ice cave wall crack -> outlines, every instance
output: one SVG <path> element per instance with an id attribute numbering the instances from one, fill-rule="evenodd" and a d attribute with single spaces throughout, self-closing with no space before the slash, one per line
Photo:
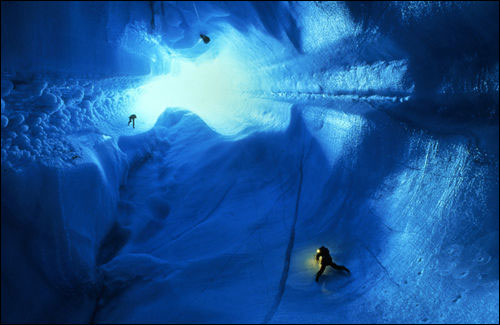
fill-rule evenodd
<path id="1" fill-rule="evenodd" d="M 303 181 L 303 171 L 304 149 L 302 151 L 299 168 L 299 180 L 296 201 L 295 208 L 294 217 L 291 228 L 290 236 L 285 256 L 285 260 L 277 294 L 274 302 L 269 311 L 264 318 L 262 323 L 266 324 L 272 319 L 278 308 L 281 302 L 284 293 L 289 271 L 291 256 L 294 244 L 295 238 L 295 229 L 298 217 L 300 199 Z"/>

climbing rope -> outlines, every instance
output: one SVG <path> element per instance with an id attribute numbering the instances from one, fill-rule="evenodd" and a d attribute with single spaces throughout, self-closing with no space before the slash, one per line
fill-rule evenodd
<path id="1" fill-rule="evenodd" d="M 193 6 L 198 19 L 198 22 L 201 23 L 198 13 L 194 0 L 193 2 Z"/>

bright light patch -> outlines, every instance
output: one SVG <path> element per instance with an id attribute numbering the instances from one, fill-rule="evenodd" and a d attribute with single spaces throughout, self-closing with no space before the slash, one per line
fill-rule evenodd
<path id="1" fill-rule="evenodd" d="M 234 114 L 235 108 L 245 102 L 242 90 L 247 82 L 245 68 L 227 52 L 221 54 L 213 60 L 203 60 L 199 62 L 173 57 L 170 74 L 154 77 L 150 82 L 136 89 L 131 90 L 136 100 L 129 113 L 137 115 L 137 125 L 141 122 L 148 128 L 152 127 L 162 112 L 168 107 L 178 107 L 187 109 L 197 114 L 211 127 L 220 133 L 227 134 L 233 133 L 235 118 Z"/>

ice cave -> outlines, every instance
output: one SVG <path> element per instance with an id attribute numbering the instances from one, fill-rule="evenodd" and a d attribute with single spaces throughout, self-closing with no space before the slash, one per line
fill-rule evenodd
<path id="1" fill-rule="evenodd" d="M 499 323 L 499 2 L 303 2 L 105 1 L 31 2 L 1 1 L 1 323 Z M 328 247 L 333 262 L 348 268 L 350 273 L 328 267 L 317 282 L 315 276 L 326 258 L 315 259 L 320 246 Z"/>

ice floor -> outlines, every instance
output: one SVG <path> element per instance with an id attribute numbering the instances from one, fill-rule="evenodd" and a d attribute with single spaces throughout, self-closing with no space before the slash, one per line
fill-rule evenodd
<path id="1" fill-rule="evenodd" d="M 30 3 L 2 2 L 2 131 L 1 321 L 7 323 L 499 323 L 498 48 L 498 3 L 456 3 L 224 2 L 90 2 Z M 316 248 L 327 245 L 335 262 L 351 269 L 351 275 L 328 269 L 316 284 Z M 200 31 L 212 37 L 209 45 L 199 41 Z M 136 127 L 127 126 L 129 114 L 137 114 Z"/>

